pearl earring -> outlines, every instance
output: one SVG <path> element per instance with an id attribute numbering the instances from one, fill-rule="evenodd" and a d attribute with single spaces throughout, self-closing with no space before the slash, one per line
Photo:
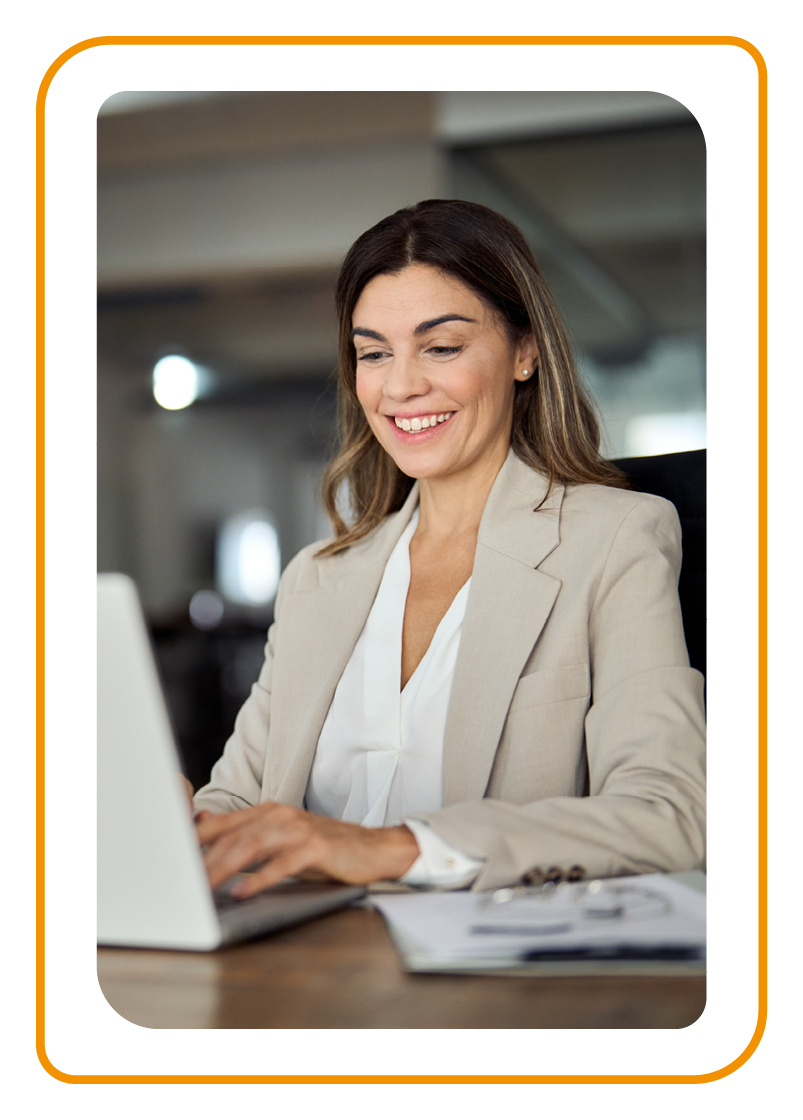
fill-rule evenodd
<path id="1" fill-rule="evenodd" d="M 529 377 L 530 373 L 529 369 L 524 369 L 522 372 L 523 377 Z"/>

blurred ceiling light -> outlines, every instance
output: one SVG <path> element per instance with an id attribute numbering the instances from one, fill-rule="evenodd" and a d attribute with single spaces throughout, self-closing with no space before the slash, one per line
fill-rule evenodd
<path id="1" fill-rule="evenodd" d="M 184 357 L 177 355 L 169 355 L 159 360 L 153 368 L 153 395 L 158 404 L 163 408 L 170 410 L 184 409 L 194 402 L 198 395 L 199 387 L 198 370 L 194 363 Z"/>
<path id="2" fill-rule="evenodd" d="M 220 533 L 217 552 L 218 584 L 225 598 L 231 602 L 247 606 L 266 606 L 273 601 L 278 586 L 280 571 L 280 552 L 278 534 L 268 515 L 263 511 L 256 510 L 233 517 L 224 524 Z"/>
<path id="3" fill-rule="evenodd" d="M 209 630 L 216 628 L 222 620 L 224 612 L 224 603 L 220 596 L 214 590 L 200 590 L 193 595 L 190 601 L 189 608 L 190 619 L 198 629 Z"/>
<path id="4" fill-rule="evenodd" d="M 706 448 L 706 415 L 704 411 L 690 411 L 681 413 L 667 413 L 636 416 L 627 423 L 625 433 L 625 455 L 646 456 Z"/>

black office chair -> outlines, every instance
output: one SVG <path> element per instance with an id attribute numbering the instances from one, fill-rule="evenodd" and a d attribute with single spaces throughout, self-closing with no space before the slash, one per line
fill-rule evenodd
<path id="1" fill-rule="evenodd" d="M 614 464 L 627 474 L 635 490 L 658 495 L 671 501 L 677 509 L 682 529 L 683 557 L 679 585 L 679 591 L 686 641 L 691 665 L 705 675 L 706 669 L 706 450 L 696 450 L 672 454 L 613 460 Z"/>

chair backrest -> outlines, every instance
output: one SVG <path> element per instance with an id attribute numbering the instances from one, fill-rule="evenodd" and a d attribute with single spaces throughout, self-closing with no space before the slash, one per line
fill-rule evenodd
<path id="1" fill-rule="evenodd" d="M 655 494 L 671 501 L 676 507 L 682 528 L 683 556 L 679 585 L 679 591 L 686 641 L 691 665 L 705 675 L 706 669 L 706 450 L 695 450 L 680 453 L 614 460 L 615 464 L 627 474 L 635 490 Z"/>

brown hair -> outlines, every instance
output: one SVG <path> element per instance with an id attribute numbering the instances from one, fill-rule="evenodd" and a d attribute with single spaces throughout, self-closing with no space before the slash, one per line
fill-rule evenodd
<path id="1" fill-rule="evenodd" d="M 397 273 L 412 264 L 424 264 L 459 279 L 498 315 L 514 343 L 531 331 L 539 352 L 537 376 L 526 382 L 516 382 L 511 443 L 519 459 L 548 476 L 549 483 L 592 483 L 627 488 L 626 476 L 601 456 L 599 425 L 593 405 L 581 383 L 566 330 L 542 274 L 521 232 L 514 224 L 489 208 L 461 200 L 426 200 L 391 214 L 360 236 L 347 253 L 337 281 L 336 300 L 339 323 L 339 449 L 323 480 L 323 502 L 336 536 L 318 555 L 331 555 L 355 543 L 376 528 L 385 516 L 401 508 L 415 480 L 403 474 L 374 436 L 356 394 L 356 354 L 350 337 L 353 310 L 364 288 L 377 275 Z M 337 496 L 346 481 L 354 521 L 347 525 L 337 507 Z"/>

